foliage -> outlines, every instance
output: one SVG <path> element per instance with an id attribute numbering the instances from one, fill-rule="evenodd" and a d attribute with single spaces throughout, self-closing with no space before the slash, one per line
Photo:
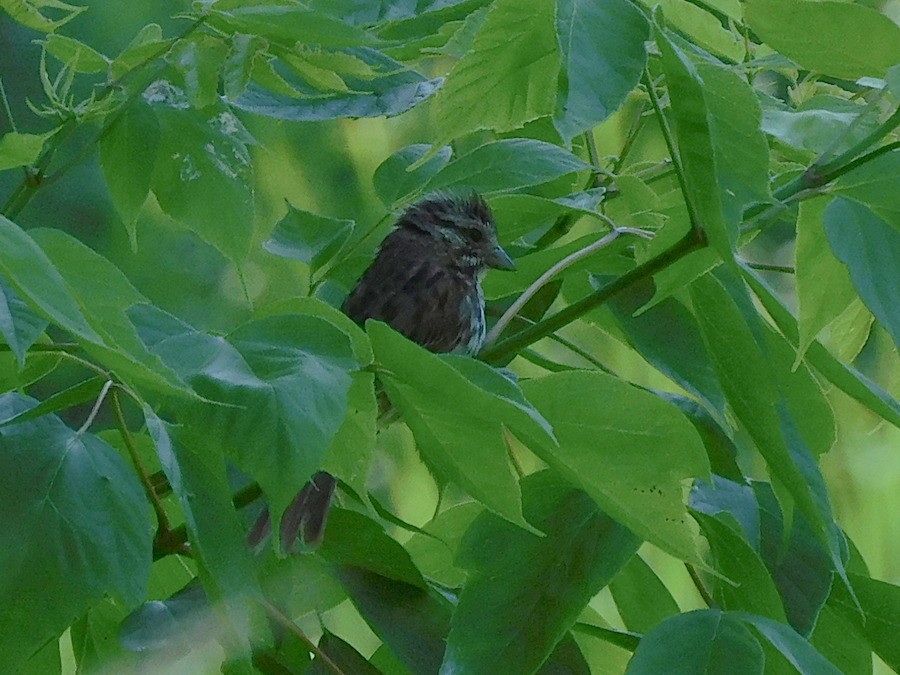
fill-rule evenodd
<path id="1" fill-rule="evenodd" d="M 0 7 L 41 42 L 34 132 L 19 131 L 1 90 L 11 130 L 0 138 L 0 171 L 15 179 L 0 217 L 0 582 L 4 593 L 0 661 L 10 671 L 60 672 L 58 638 L 68 629 L 79 673 L 192 663 L 197 656 L 235 672 L 458 673 L 605 672 L 620 663 L 629 672 L 872 672 L 872 653 L 899 673 L 900 588 L 873 577 L 835 518 L 819 459 L 836 443 L 835 395 L 900 428 L 900 404 L 857 357 L 864 346 L 888 370 L 895 369 L 900 320 L 900 26 L 863 3 L 802 0 L 418 0 L 202 0 L 181 16 L 180 33 L 149 23 L 114 57 L 69 35 L 84 8 L 52 0 L 0 0 Z M 518 272 L 485 279 L 489 315 L 501 318 L 478 359 L 429 353 L 380 323 L 358 328 L 337 309 L 397 212 L 436 189 L 478 190 L 494 208 L 503 244 L 517 256 Z M 245 299 L 243 314 L 215 331 L 148 297 L 133 280 L 138 272 L 63 231 L 59 213 L 37 199 L 73 170 L 96 162 L 133 251 L 153 244 L 142 233 L 148 218 L 167 219 L 226 258 Z M 304 122 L 317 134 L 333 120 L 410 116 L 431 114 L 425 141 L 399 147 L 374 170 L 375 219 L 323 213 L 314 201 L 271 207 L 262 136 Z M 264 497 L 275 522 L 307 478 L 322 466 L 342 479 L 322 547 L 285 558 L 270 544 L 252 552 L 244 542 Z M 403 491 L 438 490 L 432 515 L 415 525 L 398 516 L 388 466 L 413 442 L 426 468 Z M 680 605 L 645 557 L 644 541 L 685 564 L 706 608 Z M 260 268 L 284 263 L 300 269 L 291 288 L 259 301 L 253 285 Z M 649 379 L 617 372 L 595 336 L 644 360 Z M 177 248 L 160 244 L 162 271 L 194 264 Z M 783 265 L 767 244 L 773 231 L 792 245 L 793 265 Z M 599 592 L 608 586 L 618 614 L 612 626 L 597 613 Z M 624 129 L 607 157 L 596 149 L 613 120 Z M 356 619 L 336 629 L 327 617 L 347 600 Z M 21 227 L 33 199 L 41 227 Z M 796 292 L 796 311 L 783 295 L 785 275 Z M 196 292 L 172 279 L 175 297 Z"/>

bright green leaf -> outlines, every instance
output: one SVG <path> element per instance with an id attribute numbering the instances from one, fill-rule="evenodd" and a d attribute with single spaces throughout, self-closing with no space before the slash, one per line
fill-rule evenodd
<path id="1" fill-rule="evenodd" d="M 840 263 L 831 252 L 825 232 L 823 217 L 829 198 L 817 198 L 801 202 L 797 225 L 797 241 L 795 251 L 796 280 L 799 309 L 798 323 L 800 334 L 800 342 L 797 353 L 797 362 L 801 359 L 812 342 L 825 327 L 845 310 L 856 296 L 850 277 L 845 266 Z M 822 283 L 827 278 L 828 284 Z"/>
<path id="2" fill-rule="evenodd" d="M 447 140 L 478 129 L 506 131 L 518 128 L 530 121 L 553 113 L 556 103 L 557 74 L 560 60 L 555 28 L 554 7 L 552 0 L 500 0 L 494 3 L 476 36 L 471 50 L 455 64 L 435 102 L 443 139 Z"/>
<path id="3" fill-rule="evenodd" d="M 900 292 L 900 233 L 863 204 L 840 197 L 830 203 L 824 213 L 825 232 L 832 250 L 837 258 L 848 268 L 854 285 L 861 298 L 879 321 L 893 337 L 895 344 L 900 345 L 900 307 L 897 302 Z"/>
<path id="4" fill-rule="evenodd" d="M 377 362 L 389 372 L 382 380 L 389 397 L 413 432 L 417 445 L 425 460 L 444 478 L 452 480 L 494 512 L 515 523 L 529 527 L 522 517 L 518 484 L 511 468 L 503 427 L 553 446 L 549 425 L 522 397 L 517 386 L 482 363 L 472 361 L 460 372 L 462 358 L 448 361 L 428 352 L 381 323 L 370 321 L 367 325 Z"/>
<path id="5" fill-rule="evenodd" d="M 79 73 L 99 73 L 106 70 L 110 62 L 108 58 L 91 47 L 73 38 L 57 34 L 50 34 L 42 43 L 50 54 Z"/>
<path id="6" fill-rule="evenodd" d="M 312 275 L 332 258 L 338 255 L 340 251 L 352 234 L 355 225 L 354 221 L 337 219 L 297 209 L 289 204 L 287 214 L 277 223 L 270 237 L 263 245 L 265 249 L 274 254 L 298 260 L 309 265 Z"/>
<path id="7" fill-rule="evenodd" d="M 23 166 L 27 167 L 33 164 L 41 154 L 44 144 L 56 131 L 43 134 L 26 134 L 11 132 L 4 134 L 0 140 L 0 171 Z"/>
<path id="8" fill-rule="evenodd" d="M 5 11 L 16 21 L 30 28 L 49 33 L 71 20 L 88 8 L 84 6 L 75 6 L 56 0 L 0 0 L 0 7 Z M 47 9 L 58 10 L 50 15 L 45 13 Z"/>
<path id="9" fill-rule="evenodd" d="M 611 581 L 609 587 L 619 613 L 628 629 L 637 633 L 646 633 L 666 619 L 680 613 L 680 608 L 665 585 L 648 564 L 638 555 L 634 555 Z"/>
<path id="10" fill-rule="evenodd" d="M 803 67 L 826 75 L 853 80 L 864 76 L 883 77 L 888 68 L 900 62 L 900 27 L 879 11 L 859 4 L 833 1 L 783 0 L 748 0 L 744 5 L 744 16 L 750 28 L 766 43 Z"/>
<path id="11" fill-rule="evenodd" d="M 629 92 L 637 85 L 647 58 L 644 43 L 649 37 L 649 27 L 642 13 L 626 0 L 563 0 L 557 4 L 556 19 L 557 38 L 563 64 L 559 76 L 561 94 L 554 122 L 564 139 L 569 139 L 601 122 L 621 106 Z"/>
<path id="12" fill-rule="evenodd" d="M 550 143 L 524 138 L 515 138 L 496 141 L 481 146 L 453 161 L 439 171 L 425 186 L 424 190 L 433 190 L 460 187 L 467 187 L 484 193 L 514 191 L 529 186 L 544 183 L 564 175 L 589 168 L 587 164 L 571 153 Z"/>
<path id="13" fill-rule="evenodd" d="M 530 447 L 546 462 L 588 493 L 602 509 L 643 538 L 681 559 L 699 562 L 693 522 L 689 517 L 682 496 L 684 479 L 708 475 L 708 460 L 696 431 L 683 415 L 670 403 L 604 373 L 583 371 L 556 374 L 523 383 L 523 391 L 550 423 L 559 442 L 559 448 L 530 442 Z"/>

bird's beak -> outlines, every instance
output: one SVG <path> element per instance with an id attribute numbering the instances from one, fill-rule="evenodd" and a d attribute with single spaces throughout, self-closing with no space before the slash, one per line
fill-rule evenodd
<path id="1" fill-rule="evenodd" d="M 498 243 L 488 251 L 486 258 L 486 262 L 489 267 L 502 270 L 515 270 L 516 268 L 514 261 Z"/>

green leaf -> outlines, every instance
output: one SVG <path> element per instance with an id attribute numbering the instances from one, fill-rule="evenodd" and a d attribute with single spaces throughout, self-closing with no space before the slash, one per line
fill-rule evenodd
<path id="1" fill-rule="evenodd" d="M 87 6 L 75 6 L 56 0 L 0 0 L 0 7 L 9 14 L 12 19 L 30 28 L 48 33 L 65 24 L 87 9 Z M 59 10 L 49 15 L 44 13 L 46 9 Z M 60 18 L 52 18 L 60 14 Z"/>
<path id="2" fill-rule="evenodd" d="M 83 73 L 100 73 L 105 71 L 111 61 L 105 56 L 91 47 L 73 38 L 54 33 L 49 35 L 41 43 L 49 53 L 71 68 L 76 72 Z"/>
<path id="3" fill-rule="evenodd" d="M 84 347 L 112 369 L 126 382 L 136 382 L 167 394 L 194 397 L 192 393 L 184 383 L 156 357 L 148 352 L 127 315 L 128 308 L 147 301 L 131 284 L 118 268 L 88 247 L 59 229 L 34 228 L 28 233 L 41 247 L 57 270 L 65 277 L 65 283 L 80 305 L 91 310 L 89 322 L 103 337 L 102 347 L 96 350 L 94 342 L 83 343 Z"/>
<path id="4" fill-rule="evenodd" d="M 390 209 L 407 200 L 414 194 L 418 193 L 435 174 L 446 166 L 451 157 L 451 148 L 447 146 L 442 147 L 422 164 L 410 171 L 409 168 L 427 155 L 432 147 L 426 144 L 414 144 L 400 149 L 381 163 L 375 171 L 373 181 L 376 192 L 382 203 Z"/>
<path id="5" fill-rule="evenodd" d="M 361 79 L 349 76 L 343 78 L 348 88 L 348 92 L 336 92 L 324 95 L 301 80 L 294 78 L 288 81 L 269 67 L 267 71 L 268 79 L 264 87 L 257 83 L 251 83 L 244 94 L 232 102 L 233 107 L 270 118 L 300 121 L 310 121 L 356 117 L 374 117 L 399 115 L 425 100 L 436 92 L 443 82 L 441 78 L 429 79 L 379 52 L 367 48 L 349 49 L 350 53 L 381 74 L 373 79 Z M 284 91 L 285 87 L 295 90 L 290 96 Z"/>
<path id="6" fill-rule="evenodd" d="M 34 314 L 2 275 L 0 275 L 0 335 L 16 356 L 19 366 L 24 366 L 27 351 L 43 333 L 48 324 L 47 320 Z"/>
<path id="7" fill-rule="evenodd" d="M 847 394 L 896 426 L 900 428 L 900 403 L 864 375 L 833 357 L 820 343 L 813 342 L 807 352 L 806 357 L 809 363 L 821 374 Z M 795 319 L 781 301 L 749 267 L 741 266 L 744 278 L 782 333 L 795 347 L 798 342 L 798 327 Z"/>
<path id="8" fill-rule="evenodd" d="M 435 580 L 447 587 L 462 587 L 466 577 L 465 571 L 455 563 L 457 550 L 465 533 L 473 521 L 485 509 L 475 501 L 467 501 L 441 512 L 423 528 L 425 533 L 415 534 L 405 543 L 405 547 L 417 566 L 427 578 Z"/>
<path id="9" fill-rule="evenodd" d="M 222 80 L 225 97 L 231 101 L 240 97 L 246 89 L 249 84 L 257 58 L 265 50 L 267 43 L 261 37 L 239 34 L 233 34 L 228 54 L 222 66 Z"/>
<path id="10" fill-rule="evenodd" d="M 730 260 L 737 243 L 740 222 L 746 203 L 763 197 L 767 189 L 768 156 L 764 138 L 759 129 L 760 110 L 752 90 L 733 73 L 708 62 L 691 60 L 682 47 L 681 40 L 657 27 L 657 42 L 662 53 L 662 62 L 670 95 L 681 163 L 688 189 L 687 199 L 692 203 L 697 217 L 713 248 L 726 260 Z"/>
<path id="11" fill-rule="evenodd" d="M 881 155 L 839 178 L 834 185 L 834 192 L 864 204 L 896 230 L 900 232 L 900 195 L 893 187 L 900 172 L 900 151 L 895 150 Z"/>
<path id="12" fill-rule="evenodd" d="M 5 133 L 0 140 L 0 171 L 23 166 L 27 167 L 33 164 L 39 157 L 47 140 L 55 134 L 56 130 L 43 134 L 24 134 L 16 132 Z"/>
<path id="13" fill-rule="evenodd" d="M 826 659 L 809 643 L 790 627 L 767 618 L 739 612 L 733 615 L 746 624 L 753 626 L 760 634 L 766 640 L 780 652 L 801 675 L 840 675 L 840 671 Z"/>
<path id="14" fill-rule="evenodd" d="M 815 628 L 810 640 L 813 645 L 821 654 L 835 665 L 844 675 L 873 675 L 872 650 L 858 629 L 828 603 L 821 610 L 817 618 Z"/>
<path id="15" fill-rule="evenodd" d="M 207 398 L 220 404 L 198 403 L 180 411 L 193 428 L 205 428 L 205 437 L 193 441 L 215 454 L 225 451 L 246 472 L 258 481 L 268 498 L 275 532 L 280 515 L 306 480 L 321 464 L 322 458 L 346 417 L 351 378 L 349 372 L 358 366 L 347 333 L 320 317 L 304 315 L 275 315 L 246 323 L 230 334 L 227 340 L 198 332 L 185 323 L 150 306 L 140 306 L 130 312 L 148 346 Z"/>
<path id="16" fill-rule="evenodd" d="M 743 610 L 784 622 L 786 618 L 778 591 L 761 557 L 738 532 L 716 518 L 700 513 L 694 513 L 710 546 L 715 569 L 726 578 L 713 580 L 713 591 L 715 599 L 724 610 Z"/>
<path id="17" fill-rule="evenodd" d="M 435 592 L 402 582 L 382 577 L 370 571 L 350 566 L 340 566 L 332 572 L 344 587 L 358 611 L 375 633 L 385 644 L 400 663 L 415 675 L 432 675 L 438 671 L 443 658 L 452 609 L 447 599 Z"/>
<path id="18" fill-rule="evenodd" d="M 109 68 L 110 76 L 115 79 L 119 79 L 129 72 L 145 63 L 153 60 L 164 55 L 175 41 L 162 39 L 162 28 L 158 24 L 152 23 L 144 26 L 121 53 L 114 58 Z"/>
<path id="19" fill-rule="evenodd" d="M 564 175 L 590 168 L 587 164 L 571 153 L 558 146 L 541 141 L 523 138 L 515 138 L 490 142 L 475 149 L 450 163 L 438 172 L 426 185 L 424 191 L 466 186 L 482 193 L 506 192 L 544 183 Z"/>
<path id="20" fill-rule="evenodd" d="M 550 423 L 559 442 L 558 448 L 527 439 L 530 448 L 552 467 L 589 494 L 601 508 L 641 537 L 679 558 L 699 563 L 694 528 L 683 501 L 683 479 L 708 475 L 709 464 L 701 442 L 694 428 L 673 405 L 649 393 L 603 373 L 583 371 L 556 374 L 523 383 L 523 391 Z"/>
<path id="21" fill-rule="evenodd" d="M 533 673 L 549 656 L 591 598 L 611 579 L 638 548 L 640 540 L 600 511 L 588 495 L 572 488 L 548 471 L 523 478 L 522 487 L 526 515 L 530 523 L 547 534 L 543 537 L 524 531 L 490 513 L 483 514 L 475 520 L 464 538 L 458 561 L 469 573 L 452 620 L 441 673 Z"/>
<path id="22" fill-rule="evenodd" d="M 517 386 L 485 364 L 461 357 L 439 357 L 403 337 L 382 323 L 371 321 L 366 323 L 377 361 L 387 372 L 381 379 L 392 403 L 397 407 L 416 438 L 416 443 L 426 462 L 444 478 L 452 480 L 491 510 L 514 523 L 530 528 L 522 516 L 518 485 L 510 463 L 504 429 L 553 445 L 553 436 L 548 424 L 523 397 Z"/>
<path id="23" fill-rule="evenodd" d="M 792 513 L 787 526 L 774 492 L 768 483 L 753 481 L 753 488 L 759 505 L 761 541 L 758 550 L 770 572 L 781 596 L 789 623 L 801 634 L 809 635 L 815 625 L 818 615 L 829 594 L 834 576 L 828 552 L 817 539 L 802 513 Z"/>
<path id="24" fill-rule="evenodd" d="M 197 568 L 207 597 L 219 607 L 220 626 L 234 646 L 246 650 L 254 621 L 259 623 L 261 610 L 251 602 L 261 594 L 257 585 L 254 562 L 246 545 L 243 526 L 231 502 L 231 489 L 227 479 L 225 463 L 221 454 L 209 451 L 196 443 L 204 430 L 174 427 L 158 417 L 148 405 L 143 410 L 147 426 L 166 476 L 183 510 L 192 552 L 201 563 Z"/>
<path id="25" fill-rule="evenodd" d="M 736 617 L 716 609 L 708 609 L 680 614 L 667 620 L 643 637 L 626 671 L 627 675 L 657 675 L 662 672 L 671 675 L 693 675 L 697 673 L 728 673 L 732 675 L 762 675 L 765 659 L 761 645 Z"/>
<path id="26" fill-rule="evenodd" d="M 885 15 L 874 9 L 861 5 L 834 1 L 812 2 L 805 0 L 748 0 L 744 5 L 745 19 L 750 28 L 766 43 L 803 67 L 827 75 L 852 80 L 865 76 L 884 77 L 888 68 L 900 62 L 900 28 Z"/>
<path id="27" fill-rule="evenodd" d="M 792 358 L 787 345 L 762 324 L 754 308 L 750 307 L 745 316 L 732 296 L 713 275 L 706 275 L 691 284 L 691 296 L 704 338 L 717 370 L 726 395 L 736 415 L 750 435 L 769 466 L 771 474 L 786 487 L 812 525 L 817 536 L 828 547 L 834 568 L 843 570 L 840 554 L 841 535 L 834 521 L 825 484 L 813 455 L 822 451 L 819 436 L 810 430 L 820 420 L 808 420 L 798 426 L 801 392 L 808 388 L 788 378 Z"/>
<path id="28" fill-rule="evenodd" d="M 743 41 L 724 25 L 721 19 L 705 9 L 704 5 L 708 6 L 712 3 L 708 1 L 694 2 L 687 0 L 638 0 L 648 11 L 657 6 L 661 8 L 667 24 L 672 26 L 680 33 L 689 37 L 705 50 L 723 57 L 729 62 L 739 62 L 743 59 L 745 52 Z"/>
<path id="29" fill-rule="evenodd" d="M 515 129 L 530 121 L 553 113 L 556 105 L 557 76 L 560 60 L 555 28 L 554 6 L 552 0 L 498 0 L 493 5 L 475 38 L 472 48 L 455 64 L 435 102 L 437 118 L 441 120 L 442 139 L 447 140 L 480 129 L 490 129 L 500 132 Z"/>
<path id="30" fill-rule="evenodd" d="M 262 246 L 271 253 L 300 261 L 310 266 L 310 273 L 313 274 L 331 259 L 338 255 L 352 234 L 355 225 L 354 221 L 331 218 L 297 209 L 289 204 L 287 214 L 277 223 L 270 237 Z"/>
<path id="31" fill-rule="evenodd" d="M 218 103 L 219 99 L 219 78 L 227 53 L 227 47 L 221 39 L 207 34 L 195 33 L 185 38 L 179 39 L 165 57 L 181 74 L 185 87 L 185 93 L 192 106 L 199 109 Z"/>
<path id="32" fill-rule="evenodd" d="M 4 272 L 11 285 L 33 310 L 72 334 L 84 348 L 112 370 L 124 381 L 176 396 L 193 396 L 186 385 L 144 348 L 124 314 L 125 308 L 144 299 L 111 263 L 60 230 L 33 229 L 30 236 L 13 223 L 0 216 L 0 271 Z M 94 310 L 89 322 L 82 309 L 82 302 Z M 32 237 L 39 238 L 45 252 Z M 65 280 L 59 269 L 65 272 Z"/>
<path id="33" fill-rule="evenodd" d="M 358 675 L 381 675 L 381 671 L 372 665 L 348 643 L 334 635 L 326 631 L 318 645 L 319 649 L 328 656 L 331 661 L 343 672 Z M 306 672 L 310 675 L 328 675 L 334 671 L 322 664 L 322 660 L 317 658 Z"/>
<path id="34" fill-rule="evenodd" d="M 667 588 L 653 570 L 637 553 L 632 557 L 610 582 L 609 587 L 619 613 L 628 629 L 636 633 L 646 633 L 666 619 L 680 613 L 680 608 Z"/>
<path id="35" fill-rule="evenodd" d="M 120 115 L 99 142 L 100 162 L 113 203 L 129 234 L 133 251 L 137 249 L 137 243 L 135 223 L 139 210 L 148 196 L 157 155 L 160 127 L 155 114 L 149 106 L 141 100 L 136 100 L 123 111 L 114 113 Z"/>
<path id="36" fill-rule="evenodd" d="M 557 5 L 556 29 L 562 64 L 559 75 L 561 94 L 558 100 L 554 123 L 563 138 L 567 140 L 601 122 L 618 109 L 632 89 L 637 85 L 647 58 L 644 43 L 649 37 L 649 27 L 645 18 L 634 6 L 625 0 L 603 0 L 599 2 L 584 0 L 564 0 Z"/>
<path id="37" fill-rule="evenodd" d="M 896 672 L 900 667 L 900 646 L 895 638 L 900 624 L 900 586 L 860 575 L 850 573 L 850 578 L 854 592 L 862 608 L 862 618 L 856 605 L 846 592 L 840 594 L 834 593 L 828 604 L 834 604 L 843 617 L 853 625 L 865 638 L 871 647 L 888 666 Z"/>
<path id="38" fill-rule="evenodd" d="M 139 481 L 114 449 L 92 434 L 72 432 L 58 417 L 48 415 L 36 420 L 0 428 L 0 474 L 5 478 L 0 496 L 0 591 L 6 597 L 17 597 L 17 604 L 0 614 L 0 657 L 6 668 L 14 669 L 47 641 L 58 637 L 73 620 L 106 594 L 114 594 L 126 603 L 135 603 L 144 598 L 151 560 L 151 528 L 148 505 Z M 0 396 L 0 418 L 6 419 L 22 413 L 37 404 L 36 400 L 15 394 Z"/>
<path id="39" fill-rule="evenodd" d="M 249 253 L 254 223 L 254 194 L 252 184 L 252 164 L 247 144 L 249 136 L 238 118 L 228 110 L 202 116 L 193 110 L 181 109 L 183 92 L 161 79 L 143 95 L 152 105 L 160 125 L 159 145 L 151 180 L 151 186 L 163 211 L 183 226 L 191 230 L 236 263 L 242 262 Z"/>
<path id="40" fill-rule="evenodd" d="M 638 316 L 634 316 L 635 312 L 649 300 L 653 292 L 653 284 L 648 282 L 630 288 L 614 297 L 609 304 L 617 321 L 631 344 L 647 361 L 688 392 L 692 394 L 718 415 L 719 419 L 724 419 L 725 399 L 708 354 L 702 346 L 702 339 L 696 319 L 682 303 L 674 298 L 669 298 Z"/>
<path id="41" fill-rule="evenodd" d="M 792 147 L 818 155 L 828 155 L 842 152 L 864 139 L 877 125 L 876 115 L 866 115 L 867 110 L 862 106 L 842 99 L 822 96 L 804 102 L 802 109 L 790 110 L 775 108 L 767 108 L 763 109 L 762 130 L 766 133 Z"/>
<path id="42" fill-rule="evenodd" d="M 96 400 L 104 385 L 103 379 L 97 377 L 93 377 L 53 394 L 36 405 L 8 419 L 0 419 L 0 428 L 28 421 L 84 403 Z"/>
<path id="43" fill-rule="evenodd" d="M 828 198 L 815 198 L 801 203 L 797 226 L 797 240 L 795 250 L 796 283 L 799 308 L 798 322 L 800 341 L 797 352 L 798 363 L 819 333 L 845 310 L 856 296 L 850 277 L 845 266 L 840 263 L 831 252 L 823 225 L 823 215 L 828 204 Z M 828 285 L 822 283 L 822 279 L 828 279 Z"/>
<path id="44" fill-rule="evenodd" d="M 332 564 L 372 572 L 382 577 L 414 586 L 423 589 L 427 588 L 425 581 L 404 547 L 385 533 L 379 524 L 360 513 L 332 507 L 325 536 L 318 553 Z"/>
<path id="45" fill-rule="evenodd" d="M 825 232 L 832 250 L 837 258 L 849 269 L 851 279 L 862 300 L 891 335 L 896 345 L 900 345 L 900 309 L 896 300 L 900 295 L 900 276 L 897 272 L 900 268 L 900 233 L 864 205 L 839 196 L 829 204 L 824 213 Z"/>
<path id="46" fill-rule="evenodd" d="M 160 658 L 177 659 L 204 642 L 209 641 L 208 627 L 214 619 L 213 610 L 203 589 L 198 583 L 190 583 L 183 589 L 164 600 L 157 600 L 144 603 L 122 621 L 119 637 L 124 647 L 132 652 L 151 654 Z"/>
<path id="47" fill-rule="evenodd" d="M 211 24 L 233 32 L 256 35 L 292 48 L 296 42 L 335 47 L 360 46 L 377 43 L 378 39 L 363 29 L 350 25 L 319 11 L 310 10 L 300 5 L 249 4 L 234 0 L 220 0 L 213 5 L 209 14 Z"/>

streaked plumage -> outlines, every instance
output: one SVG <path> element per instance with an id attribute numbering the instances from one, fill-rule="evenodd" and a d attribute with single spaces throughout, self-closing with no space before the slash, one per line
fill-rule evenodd
<path id="1" fill-rule="evenodd" d="M 434 352 L 477 353 L 485 339 L 484 300 L 480 282 L 488 268 L 513 269 L 515 265 L 498 243 L 496 228 L 489 207 L 474 193 L 467 197 L 438 194 L 426 198 L 408 208 L 399 219 L 395 228 L 383 241 L 375 258 L 346 299 L 342 310 L 360 325 L 370 318 L 384 321 L 413 341 Z M 322 471 L 316 473 L 285 512 L 281 528 L 282 544 L 289 551 L 299 535 L 308 544 L 317 544 L 322 537 L 335 484 L 334 476 Z"/>

